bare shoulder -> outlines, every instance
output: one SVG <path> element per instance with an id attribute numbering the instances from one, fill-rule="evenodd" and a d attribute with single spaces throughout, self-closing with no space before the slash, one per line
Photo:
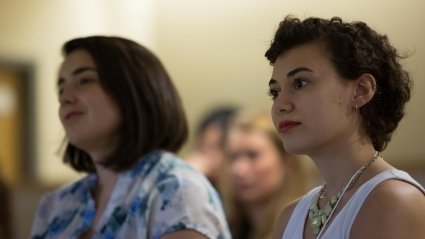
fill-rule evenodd
<path id="1" fill-rule="evenodd" d="M 291 215 L 296 206 L 300 199 L 297 199 L 284 208 L 280 214 L 280 215 L 278 219 L 273 232 L 273 239 L 281 239 L 288 223 Z"/>
<path id="2" fill-rule="evenodd" d="M 386 238 L 390 239 L 395 238 L 425 238 L 425 219 L 425 196 L 423 192 L 411 184 L 400 180 L 391 179 L 380 183 L 370 194 L 363 205 L 353 225 L 350 238 Z"/>

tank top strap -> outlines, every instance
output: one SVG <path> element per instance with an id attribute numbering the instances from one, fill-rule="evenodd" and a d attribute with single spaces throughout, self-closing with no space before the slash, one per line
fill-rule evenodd
<path id="1" fill-rule="evenodd" d="M 320 190 L 322 186 L 318 186 L 310 191 L 301 198 L 295 207 L 291 215 L 282 237 L 282 239 L 302 239 L 304 231 L 305 223 L 308 211 L 313 201 L 315 196 Z"/>
<path id="2" fill-rule="evenodd" d="M 329 235 L 344 235 L 340 238 L 349 238 L 352 226 L 364 202 L 367 198 L 371 191 L 378 185 L 382 182 L 386 180 L 393 179 L 401 180 L 411 184 L 415 186 L 425 194 L 425 189 L 407 173 L 403 171 L 395 169 L 390 169 L 379 174 L 374 177 L 362 185 L 353 195 L 347 203 L 340 212 L 336 215 L 335 219 L 329 226 L 322 238 L 334 238 Z"/>

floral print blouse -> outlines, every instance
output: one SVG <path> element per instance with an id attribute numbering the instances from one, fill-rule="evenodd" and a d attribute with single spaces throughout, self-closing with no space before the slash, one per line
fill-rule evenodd
<path id="1" fill-rule="evenodd" d="M 92 238 L 97 239 L 158 239 L 166 234 L 180 230 L 187 229 L 195 230 L 208 238 L 221 239 L 231 238 L 219 196 L 205 177 L 173 154 L 163 151 L 154 151 L 144 157 L 131 169 L 120 174 L 110 200 L 100 220 Z M 76 182 L 44 195 L 41 200 L 36 214 L 30 238 L 35 239 L 61 238 L 72 239 L 80 238 L 82 234 L 90 228 L 95 215 L 95 204 L 91 193 L 96 183 L 98 177 L 94 174 L 90 174 Z"/>

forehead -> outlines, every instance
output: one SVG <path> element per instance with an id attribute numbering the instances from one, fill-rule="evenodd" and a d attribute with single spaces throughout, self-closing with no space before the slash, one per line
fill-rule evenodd
<path id="1" fill-rule="evenodd" d="M 95 68 L 95 65 L 94 60 L 90 54 L 85 50 L 75 50 L 66 56 L 60 67 L 59 74 L 61 76 L 65 76 L 70 74 L 76 69 L 83 67 L 90 67 Z"/>
<path id="2" fill-rule="evenodd" d="M 259 129 L 249 129 L 233 128 L 229 131 L 228 138 L 229 142 L 234 144 L 237 145 L 245 144 L 259 147 L 265 144 L 273 143 L 266 133 Z"/>
<path id="3" fill-rule="evenodd" d="M 301 67 L 306 67 L 310 69 L 316 70 L 323 69 L 334 69 L 333 65 L 331 61 L 331 54 L 326 48 L 323 43 L 317 42 L 312 42 L 300 45 L 288 50 L 279 56 L 276 60 L 274 67 L 274 71 L 278 71 L 285 74 L 294 69 Z"/>

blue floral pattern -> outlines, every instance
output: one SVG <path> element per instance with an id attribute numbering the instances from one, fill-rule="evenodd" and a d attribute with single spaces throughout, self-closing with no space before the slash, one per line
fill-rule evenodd
<path id="1" fill-rule="evenodd" d="M 218 194 L 205 177 L 173 154 L 162 151 L 155 151 L 143 157 L 132 169 L 120 174 L 111 198 L 93 235 L 93 239 L 120 238 L 160 239 L 164 234 L 186 229 L 194 230 L 212 239 L 226 239 L 231 238 Z M 32 228 L 31 239 L 49 239 L 58 238 L 77 239 L 90 228 L 95 215 L 95 204 L 91 192 L 97 180 L 96 174 L 90 174 L 76 182 L 44 195 L 40 202 Z"/>

